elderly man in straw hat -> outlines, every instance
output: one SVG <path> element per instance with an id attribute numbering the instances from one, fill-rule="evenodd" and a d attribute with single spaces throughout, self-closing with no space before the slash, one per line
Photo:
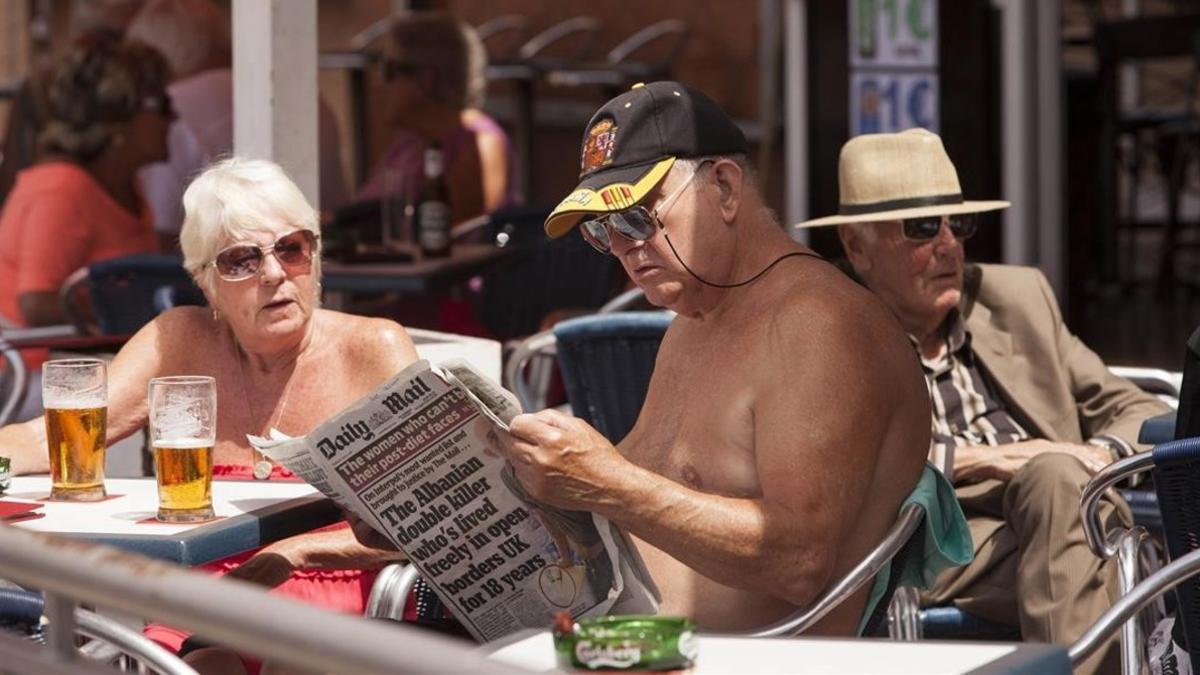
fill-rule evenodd
<path id="1" fill-rule="evenodd" d="M 925 599 L 934 605 L 952 602 L 970 613 L 1019 627 L 1025 639 L 1069 644 L 1099 617 L 1114 597 L 1116 571 L 1089 552 L 1082 530 L 1079 507 L 1081 489 L 1095 472 L 1115 459 L 1132 453 L 1141 421 L 1165 411 L 1165 406 L 1127 381 L 1111 375 L 1100 358 L 1066 329 L 1049 283 L 1037 269 L 1000 265 L 964 265 L 963 241 L 975 232 L 977 214 L 1007 207 L 1006 201 L 963 201 L 955 169 L 936 134 L 918 128 L 901 133 L 858 136 L 844 145 L 839 162 L 840 215 L 809 221 L 799 226 L 835 225 L 853 271 L 896 315 L 918 352 L 933 401 L 931 459 L 951 475 L 971 525 L 976 553 L 973 564 L 944 573 Z M 1084 671 L 1117 666 L 1114 647 L 1090 659 Z M 1129 519 L 1124 505 L 1108 509 L 1107 517 Z"/>
<path id="2" fill-rule="evenodd" d="M 583 421 L 552 410 L 516 417 L 496 449 L 511 462 L 520 481 L 536 499 L 556 506 L 602 514 L 632 534 L 663 596 L 661 612 L 690 616 L 705 628 L 739 631 L 760 627 L 810 603 L 878 543 L 915 487 L 941 479 L 924 461 L 929 441 L 928 399 L 917 363 L 898 323 L 877 299 L 789 237 L 766 207 L 746 162 L 747 143 L 740 129 L 704 94 L 673 81 L 634 87 L 606 104 L 592 117 L 583 138 L 581 182 L 545 222 L 550 237 L 565 236 L 575 227 L 599 252 L 615 255 L 651 302 L 678 312 L 663 341 L 644 406 L 632 431 L 616 447 Z M 821 621 L 819 633 L 854 635 L 881 594 L 865 587 Z M 965 524 L 947 484 L 948 522 Z"/>

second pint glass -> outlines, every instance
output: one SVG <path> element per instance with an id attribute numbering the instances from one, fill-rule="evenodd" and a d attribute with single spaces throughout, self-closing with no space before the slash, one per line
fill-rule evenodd
<path id="1" fill-rule="evenodd" d="M 43 405 L 52 481 L 51 499 L 70 501 L 97 501 L 105 498 L 104 477 L 106 437 L 106 412 L 107 404 L 105 362 L 95 359 L 48 360 L 43 366 Z"/>
<path id="2" fill-rule="evenodd" d="M 148 399 L 150 439 L 154 454 L 159 495 L 158 520 L 166 522 L 193 522 L 211 519 L 213 515 L 211 488 L 217 412 L 215 379 L 205 376 L 156 377 L 149 382 Z"/>

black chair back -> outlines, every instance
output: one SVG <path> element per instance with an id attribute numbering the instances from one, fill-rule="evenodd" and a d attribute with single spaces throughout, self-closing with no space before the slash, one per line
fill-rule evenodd
<path id="1" fill-rule="evenodd" d="M 574 414 L 588 422 L 613 443 L 619 442 L 632 429 L 643 405 L 661 341 L 674 315 L 669 312 L 614 312 L 605 314 L 595 314 L 559 322 L 554 328 L 557 357 L 568 401 Z"/>
<path id="2" fill-rule="evenodd" d="M 617 260 L 612 256 L 599 254 L 587 244 L 576 231 L 553 241 L 544 234 L 543 223 L 550 209 L 535 207 L 515 207 L 495 212 L 489 219 L 492 236 L 522 250 L 485 275 L 480 304 L 476 309 L 479 320 L 497 338 L 506 340 L 533 334 L 542 329 L 542 321 L 554 311 L 571 309 L 592 310 L 598 308 L 612 296 L 623 273 Z"/>
<path id="3" fill-rule="evenodd" d="M 160 311 L 155 304 L 155 294 L 161 287 L 173 287 L 179 289 L 180 294 L 195 295 L 198 291 L 191 277 L 184 268 L 180 257 L 169 255 L 134 255 L 93 263 L 88 269 L 89 294 L 98 327 L 103 334 L 122 334 L 135 332 L 155 317 Z"/>
<path id="4" fill-rule="evenodd" d="M 1155 469 L 1154 483 L 1162 516 L 1163 528 L 1170 560 L 1177 560 L 1200 547 L 1200 327 L 1187 340 L 1174 443 L 1157 445 L 1153 451 Z M 1177 641 L 1186 646 L 1194 662 L 1200 658 L 1200 577 L 1193 577 L 1175 588 L 1178 612 L 1175 630 Z"/>

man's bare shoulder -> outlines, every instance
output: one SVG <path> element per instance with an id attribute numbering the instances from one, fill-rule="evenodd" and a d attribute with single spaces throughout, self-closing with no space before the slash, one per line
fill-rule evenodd
<path id="1" fill-rule="evenodd" d="M 770 314 L 772 324 L 779 330 L 804 334 L 813 329 L 833 330 L 840 334 L 846 331 L 853 333 L 884 331 L 899 332 L 899 326 L 892 315 L 873 293 L 851 279 L 833 265 L 814 260 L 815 264 L 809 265 L 786 277 L 774 291 L 771 301 L 776 310 Z"/>

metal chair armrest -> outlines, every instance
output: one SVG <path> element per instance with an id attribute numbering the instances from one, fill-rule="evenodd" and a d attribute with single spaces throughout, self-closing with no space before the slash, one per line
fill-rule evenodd
<path id="1" fill-rule="evenodd" d="M 364 615 L 369 618 L 383 618 L 401 621 L 407 600 L 420 576 L 416 568 L 412 564 L 396 563 L 384 567 L 378 575 L 369 595 Z"/>
<path id="2" fill-rule="evenodd" d="M 576 40 L 575 58 L 579 58 L 586 54 L 594 43 L 602 23 L 596 18 L 589 16 L 577 16 L 557 23 L 539 33 L 522 45 L 518 51 L 519 56 L 523 59 L 534 59 L 543 51 L 553 44 L 573 35 L 581 34 Z"/>
<path id="3" fill-rule="evenodd" d="M 0 333 L 0 356 L 5 364 L 8 371 L 11 375 L 10 392 L 7 398 L 0 407 L 0 426 L 8 424 L 16 416 L 24 401 L 28 384 L 28 375 L 23 358 L 18 350 Z"/>
<path id="4" fill-rule="evenodd" d="M 653 41 L 668 35 L 677 35 L 676 41 L 661 62 L 666 63 L 674 62 L 686 42 L 689 32 L 689 27 L 686 21 L 678 19 L 667 19 L 652 24 L 639 30 L 616 46 L 607 54 L 606 60 L 611 64 L 615 64 L 623 62 L 632 54 Z"/>
<path id="5" fill-rule="evenodd" d="M 547 330 L 533 335 L 521 341 L 506 362 L 504 373 L 504 383 L 506 387 L 515 393 L 521 405 L 523 411 L 531 411 L 539 408 L 544 404 L 545 393 L 542 393 L 542 402 L 537 400 L 523 374 L 526 364 L 534 357 L 540 355 L 553 355 L 556 339 L 552 330 Z"/>
<path id="6" fill-rule="evenodd" d="M 152 671 L 164 675 L 199 675 L 196 671 L 178 657 L 136 631 L 118 622 L 87 610 L 75 609 L 76 631 L 101 642 L 92 644 L 106 644 L 115 647 L 118 653 L 134 657 L 141 663 L 150 667 Z M 85 646 L 84 653 L 99 657 L 103 654 L 101 650 Z"/>
<path id="7" fill-rule="evenodd" d="M 1161 595 L 1200 572 L 1200 550 L 1196 550 L 1176 560 L 1149 576 L 1127 594 L 1120 598 L 1067 651 L 1073 666 L 1076 666 L 1089 656 L 1121 626 Z"/>
<path id="8" fill-rule="evenodd" d="M 1090 548 L 1095 555 L 1103 559 L 1108 559 L 1117 554 L 1117 547 L 1114 538 L 1104 531 L 1098 512 L 1099 500 L 1107 490 L 1119 482 L 1137 474 L 1153 469 L 1155 461 L 1150 453 L 1142 453 L 1116 461 L 1104 468 L 1094 476 L 1084 489 L 1081 499 L 1081 515 L 1085 534 Z"/>
<path id="9" fill-rule="evenodd" d="M 101 333 L 99 326 L 87 319 L 82 311 L 78 299 L 81 294 L 86 294 L 86 288 L 89 281 L 89 271 L 87 266 L 76 270 L 67 277 L 60 288 L 59 293 L 59 303 L 68 322 L 75 327 L 76 332 L 81 335 L 97 335 Z"/>
<path id="10" fill-rule="evenodd" d="M 771 637 L 796 635 L 809 628 L 865 585 L 873 580 L 880 570 L 887 566 L 917 530 L 925 517 L 925 510 L 919 504 L 910 504 L 901 511 L 896 522 L 877 546 L 858 564 L 838 580 L 812 604 L 768 626 L 748 633 L 748 637 Z"/>

